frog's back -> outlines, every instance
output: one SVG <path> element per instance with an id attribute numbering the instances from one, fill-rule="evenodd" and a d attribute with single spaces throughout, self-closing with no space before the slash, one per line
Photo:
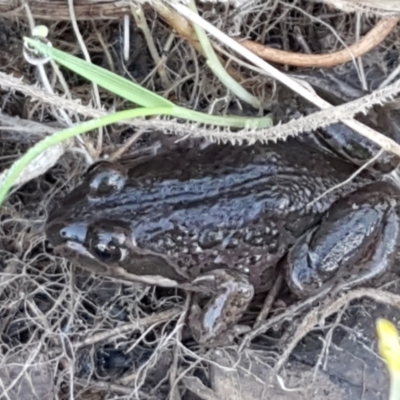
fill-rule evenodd
<path id="1" fill-rule="evenodd" d="M 256 218 L 263 214 L 287 215 L 296 212 L 299 216 L 308 213 L 320 213 L 326 210 L 333 200 L 354 189 L 369 177 L 364 175 L 307 207 L 306 206 L 331 187 L 344 181 L 355 171 L 355 167 L 343 160 L 316 150 L 309 146 L 302 146 L 292 139 L 288 142 L 268 145 L 257 145 L 249 146 L 211 145 L 202 150 L 191 149 L 181 153 L 171 153 L 153 157 L 129 170 L 128 179 L 124 193 L 119 194 L 120 202 L 126 204 L 127 208 L 146 215 L 150 211 L 171 217 L 185 211 L 196 210 L 201 214 L 201 221 L 195 218 L 196 224 L 207 224 L 209 219 L 227 226 L 232 222 L 228 214 L 236 215 L 232 223 L 237 225 Z"/>
<path id="2" fill-rule="evenodd" d="M 129 178 L 123 191 L 108 201 L 91 205 L 101 209 L 103 218 L 129 220 L 138 246 L 156 252 L 175 256 L 178 263 L 183 265 L 196 264 L 231 263 L 242 266 L 257 263 L 262 258 L 264 263 L 273 265 L 296 237 L 318 221 L 322 212 L 326 210 L 335 199 L 359 185 L 362 178 L 337 190 L 311 205 L 307 205 L 331 187 L 347 179 L 355 169 L 349 163 L 307 147 L 301 146 L 296 141 L 266 146 L 223 146 L 211 145 L 201 151 L 195 149 L 153 157 L 128 171 Z"/>

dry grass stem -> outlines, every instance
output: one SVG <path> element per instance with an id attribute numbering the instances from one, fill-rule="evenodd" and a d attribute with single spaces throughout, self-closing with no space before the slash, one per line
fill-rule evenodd
<path id="1" fill-rule="evenodd" d="M 76 343 L 72 346 L 76 349 L 96 343 L 102 341 L 111 339 L 125 333 L 130 333 L 136 330 L 141 330 L 155 324 L 160 324 L 174 319 L 180 314 L 182 310 L 178 308 L 174 308 L 167 311 L 156 313 L 130 324 L 126 324 L 114 329 L 110 330 L 106 332 L 97 334 L 90 337 L 82 341 Z"/>
<path id="2" fill-rule="evenodd" d="M 168 77 L 167 72 L 163 63 L 162 62 L 157 50 L 154 40 L 147 23 L 146 18 L 141 5 L 140 4 L 135 6 L 133 5 L 131 6 L 132 14 L 136 22 L 137 27 L 142 31 L 146 41 L 149 50 L 155 64 L 155 68 L 160 76 L 162 84 L 164 89 L 167 89 L 171 87 L 172 83 Z"/>
<path id="3" fill-rule="evenodd" d="M 257 317 L 256 322 L 253 328 L 257 328 L 264 320 L 266 320 L 269 314 L 274 301 L 275 301 L 278 294 L 281 289 L 283 283 L 283 279 L 282 274 L 279 274 L 276 279 L 272 287 L 269 291 L 267 296 L 264 302 L 263 307 L 258 316 Z"/>
<path id="4" fill-rule="evenodd" d="M 349 178 L 342 182 L 334 186 L 333 186 L 317 197 L 307 204 L 307 207 L 311 206 L 320 200 L 328 194 L 344 186 L 352 181 L 357 176 L 363 171 L 373 164 L 374 162 L 378 160 L 383 153 L 383 152 L 382 148 L 379 152 L 377 152 L 375 156 L 365 163 L 352 174 L 349 177 Z"/>
<path id="5" fill-rule="evenodd" d="M 68 3 L 70 15 L 70 19 L 73 29 L 81 50 L 82 50 L 84 57 L 87 62 L 91 63 L 91 58 L 86 46 L 85 42 L 82 36 L 76 19 L 76 15 L 74 5 L 74 0 L 68 0 Z M 96 104 L 97 108 L 101 108 L 101 103 L 98 85 L 92 82 L 93 93 L 94 97 L 94 103 Z M 97 145 L 97 156 L 99 156 L 102 150 L 103 138 L 103 128 L 98 128 Z"/>

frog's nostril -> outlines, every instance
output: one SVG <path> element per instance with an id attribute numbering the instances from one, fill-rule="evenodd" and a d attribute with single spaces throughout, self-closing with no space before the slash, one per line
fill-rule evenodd
<path id="1" fill-rule="evenodd" d="M 72 225 L 65 226 L 61 229 L 59 231 L 60 236 L 65 240 L 71 240 L 77 242 L 83 243 L 85 240 L 87 233 L 87 225 L 85 224 L 70 224 Z"/>
<path id="2" fill-rule="evenodd" d="M 75 224 L 65 225 L 65 223 L 55 222 L 47 226 L 46 231 L 46 235 L 49 241 L 55 246 L 60 245 L 68 241 L 72 241 L 80 243 L 84 243 L 87 233 L 87 224 Z"/>

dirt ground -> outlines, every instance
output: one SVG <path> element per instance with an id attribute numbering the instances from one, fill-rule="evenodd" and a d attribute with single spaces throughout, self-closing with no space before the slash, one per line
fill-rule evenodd
<path id="1" fill-rule="evenodd" d="M 309 302 L 296 300 L 283 288 L 273 303 L 263 330 L 243 345 L 243 335 L 234 344 L 216 349 L 203 348 L 195 343 L 186 325 L 187 295 L 182 291 L 114 281 L 83 270 L 56 255 L 45 238 L 43 228 L 51 206 L 75 186 L 88 166 L 96 160 L 127 155 L 160 139 L 164 133 L 153 129 L 158 124 L 148 120 L 133 126 L 119 125 L 103 129 L 101 141 L 98 131 L 92 132 L 57 148 L 15 188 L 1 209 L 0 240 L 0 399 L 169 399 L 173 400 L 254 399 L 388 399 L 389 380 L 385 365 L 378 354 L 375 327 L 377 318 L 384 317 L 397 324 L 400 319 L 399 264 L 372 288 L 358 288 Z M 75 15 L 69 11 L 67 2 L 32 1 L 27 5 L 1 0 L 0 5 L 0 138 L 1 171 L 6 171 L 18 157 L 43 138 L 74 123 L 98 116 L 99 110 L 126 109 L 130 104 L 61 67 L 66 84 L 62 84 L 55 69 L 48 64 L 40 68 L 26 63 L 22 52 L 24 36 L 29 36 L 32 24 L 49 26 L 49 39 L 54 46 L 79 57 L 85 56 L 77 37 L 78 30 L 92 62 L 135 81 L 178 104 L 204 112 L 219 114 L 257 115 L 259 111 L 239 101 L 219 82 L 207 65 L 192 31 L 180 14 L 166 13 L 157 1 L 143 6 L 143 15 L 128 2 L 75 2 Z M 400 45 L 400 24 L 395 25 L 396 5 L 357 13 L 346 12 L 322 1 L 265 0 L 241 2 L 236 4 L 197 2 L 200 15 L 229 36 L 249 40 L 287 53 L 273 53 L 270 57 L 285 57 L 283 62 L 269 61 L 280 71 L 313 87 L 319 96 L 337 106 L 377 91 L 393 73 L 393 78 L 387 85 L 396 85 Z M 224 45 L 215 47 L 230 73 L 248 90 L 263 101 L 265 114 L 271 111 L 275 120 L 285 124 L 296 118 L 314 113 L 319 109 L 271 77 L 262 74 Z M 393 93 L 377 99 L 366 115 L 357 114 L 358 120 L 400 142 L 398 102 Z M 242 321 L 252 327 L 265 299 L 257 298 Z M 184 134 L 189 125 L 163 122 L 169 133 Z M 345 45 L 362 56 L 354 60 L 341 53 Z M 124 59 L 124 29 L 129 26 L 128 60 Z M 150 43 L 160 55 L 162 67 L 157 69 Z M 198 133 L 212 139 L 213 129 L 198 129 Z M 311 54 L 325 56 L 300 67 Z M 364 43 L 362 39 L 378 26 L 379 30 Z M 46 92 L 45 78 L 55 93 Z M 354 9 L 354 2 L 343 1 L 350 9 Z M 136 132 L 142 135 L 135 141 L 130 140 Z"/>

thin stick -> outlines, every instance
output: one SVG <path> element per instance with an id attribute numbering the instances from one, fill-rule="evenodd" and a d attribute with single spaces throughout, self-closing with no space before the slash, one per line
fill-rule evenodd
<path id="1" fill-rule="evenodd" d="M 265 60 L 278 63 L 292 66 L 321 68 L 326 67 L 328 68 L 343 64 L 356 58 L 365 55 L 382 42 L 394 29 L 399 21 L 399 17 L 386 17 L 379 21 L 375 27 L 366 35 L 354 44 L 345 49 L 329 54 L 304 54 L 280 50 L 249 40 L 237 39 L 243 46 Z"/>
<path id="2" fill-rule="evenodd" d="M 91 58 L 84 41 L 79 29 L 77 22 L 76 17 L 74 6 L 74 0 L 68 0 L 68 4 L 71 22 L 80 47 L 87 62 L 91 62 Z M 101 153 L 103 141 L 103 128 L 99 126 L 98 130 L 97 143 L 97 152 L 98 156 Z M 100 96 L 97 84 L 92 82 L 94 97 L 97 108 L 101 108 L 101 103 Z"/>
<path id="3" fill-rule="evenodd" d="M 132 323 L 128 323 L 106 331 L 95 334 L 81 341 L 74 343 L 73 348 L 76 350 L 80 348 L 116 337 L 126 333 L 131 333 L 137 330 L 140 330 L 154 324 L 158 324 L 169 321 L 175 318 L 183 311 L 179 308 L 172 308 L 172 309 L 155 314 L 139 319 Z"/>
<path id="4" fill-rule="evenodd" d="M 268 317 L 269 313 L 278 293 L 281 288 L 283 281 L 283 279 L 282 274 L 279 274 L 276 279 L 266 298 L 262 309 L 258 316 L 254 325 L 254 329 L 255 328 L 259 327 L 262 322 Z"/>
<path id="5" fill-rule="evenodd" d="M 369 166 L 375 162 L 383 153 L 383 149 L 379 149 L 381 150 L 373 157 L 367 162 L 358 169 L 345 180 L 327 190 L 319 196 L 307 204 L 307 207 L 311 206 L 330 193 L 349 183 L 364 170 Z"/>
<path id="6" fill-rule="evenodd" d="M 306 308 L 311 306 L 315 301 L 325 298 L 332 289 L 334 285 L 329 285 L 322 291 L 312 296 L 305 300 L 300 301 L 287 308 L 285 311 L 278 315 L 273 316 L 266 321 L 260 323 L 258 327 L 253 329 L 245 335 L 241 344 L 239 348 L 239 352 L 249 345 L 252 340 L 260 334 L 265 332 L 269 329 L 276 324 L 280 324 L 287 319 L 292 319 L 294 315 L 295 315 Z"/>
<path id="7" fill-rule="evenodd" d="M 368 90 L 368 87 L 365 74 L 362 57 L 357 57 L 358 70 L 359 74 L 360 82 L 361 80 L 362 89 L 366 91 Z M 361 18 L 361 14 L 357 12 L 356 23 L 356 39 L 358 43 L 360 40 Z"/>
<path id="8" fill-rule="evenodd" d="M 157 50 L 153 37 L 150 32 L 143 10 L 141 5 L 131 5 L 132 14 L 136 21 L 137 27 L 141 29 L 145 38 L 151 55 L 155 64 L 155 67 L 161 79 L 164 89 L 168 89 L 172 84 L 172 83 L 168 77 L 166 70 L 162 62 Z"/>
<path id="9" fill-rule="evenodd" d="M 119 159 L 126 150 L 135 143 L 146 130 L 144 129 L 138 129 L 129 139 L 114 152 L 110 155 L 109 160 L 112 161 Z"/>
<path id="10" fill-rule="evenodd" d="M 127 13 L 125 16 L 124 14 L 123 25 L 123 56 L 126 63 L 129 60 L 130 44 L 130 21 L 129 16 Z"/>
<path id="11" fill-rule="evenodd" d="M 37 65 L 37 66 L 42 83 L 46 91 L 51 94 L 55 94 L 53 88 L 51 85 L 43 65 Z M 24 6 L 28 20 L 31 32 L 34 30 L 35 24 L 30 8 L 28 1 L 24 1 Z M 58 110 L 62 117 L 60 122 L 68 126 L 72 126 L 72 122 L 65 110 Z M 56 108 L 52 106 L 52 109 L 56 118 L 60 120 L 58 113 Z"/>

